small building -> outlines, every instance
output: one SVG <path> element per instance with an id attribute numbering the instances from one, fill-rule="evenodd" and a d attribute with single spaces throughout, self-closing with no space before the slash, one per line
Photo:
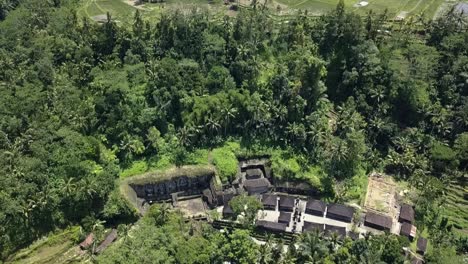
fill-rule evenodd
<path id="1" fill-rule="evenodd" d="M 284 223 L 278 223 L 269 221 L 261 220 L 257 220 L 256 224 L 257 228 L 273 232 L 285 232 L 287 227 L 288 226 Z"/>
<path id="2" fill-rule="evenodd" d="M 288 225 L 289 226 L 290 221 L 291 223 L 291 218 L 292 214 L 289 212 L 283 212 L 281 211 L 278 218 L 278 222 L 280 223 L 284 223 Z"/>
<path id="3" fill-rule="evenodd" d="M 427 239 L 423 237 L 419 237 L 417 241 L 417 253 L 423 255 L 424 255 L 427 249 Z"/>
<path id="4" fill-rule="evenodd" d="M 283 195 L 285 196 L 280 196 L 279 207 L 279 209 L 280 211 L 293 212 L 295 205 L 295 197 L 289 196 L 287 196 Z"/>
<path id="5" fill-rule="evenodd" d="M 116 229 L 112 229 L 112 231 L 108 234 L 103 242 L 97 247 L 96 252 L 98 254 L 105 250 L 110 244 L 116 240 L 118 235 L 117 236 L 117 231 Z"/>
<path id="6" fill-rule="evenodd" d="M 306 221 L 305 220 L 302 228 L 302 232 L 308 232 L 312 231 L 317 230 L 320 232 L 323 232 L 324 230 L 324 224 L 316 223 Z"/>
<path id="7" fill-rule="evenodd" d="M 267 194 L 263 194 L 262 197 L 262 202 L 264 209 L 271 210 L 276 210 L 277 205 L 278 201 L 278 197 L 277 195 Z"/>
<path id="8" fill-rule="evenodd" d="M 281 181 L 277 180 L 273 183 L 275 183 L 275 190 L 278 192 L 283 192 L 291 194 L 303 195 L 312 196 L 317 195 L 318 193 L 317 189 L 313 187 L 309 184 L 307 182 L 287 181 Z"/>
<path id="9" fill-rule="evenodd" d="M 352 222 L 355 210 L 352 207 L 344 205 L 336 204 L 332 203 L 327 206 L 327 208 L 326 217 L 332 219 L 340 221 L 348 222 L 348 223 Z"/>
<path id="10" fill-rule="evenodd" d="M 235 217 L 235 214 L 231 207 L 227 202 L 223 207 L 222 214 L 223 218 L 227 219 L 231 219 Z"/>
<path id="11" fill-rule="evenodd" d="M 365 217 L 364 225 L 375 229 L 389 231 L 392 227 L 392 218 L 388 216 L 386 216 L 372 212 L 368 212 Z"/>
<path id="12" fill-rule="evenodd" d="M 253 168 L 255 169 L 247 169 L 246 171 L 245 178 L 249 180 L 254 179 L 258 179 L 262 177 L 263 175 L 263 174 L 262 170 L 258 168 Z"/>
<path id="13" fill-rule="evenodd" d="M 271 186 L 270 182 L 265 178 L 260 178 L 258 179 L 246 180 L 242 183 L 245 189 L 248 193 L 250 195 L 262 194 L 268 192 Z"/>
<path id="14" fill-rule="evenodd" d="M 412 206 L 407 204 L 402 204 L 400 210 L 399 220 L 398 221 L 402 223 L 405 222 L 412 224 L 413 224 L 415 215 L 414 210 Z"/>
<path id="15" fill-rule="evenodd" d="M 79 246 L 82 250 L 84 250 L 90 247 L 94 241 L 94 235 L 95 234 L 91 233 L 85 238 L 85 240 L 80 243 Z"/>
<path id="16" fill-rule="evenodd" d="M 346 235 L 346 229 L 347 228 L 338 226 L 330 225 L 325 224 L 325 235 L 326 235 L 330 236 L 332 233 L 336 233 L 340 238 L 344 238 Z"/>
<path id="17" fill-rule="evenodd" d="M 406 236 L 411 241 L 413 241 L 416 236 L 416 234 L 417 228 L 413 225 L 405 222 L 401 225 L 400 234 L 402 236 Z"/>
<path id="18" fill-rule="evenodd" d="M 309 199 L 307 202 L 305 212 L 308 214 L 319 216 L 323 217 L 326 209 L 326 205 L 325 202 L 318 200 L 313 199 Z"/>

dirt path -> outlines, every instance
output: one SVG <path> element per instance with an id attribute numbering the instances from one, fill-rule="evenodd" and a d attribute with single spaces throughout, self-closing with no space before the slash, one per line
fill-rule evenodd
<path id="1" fill-rule="evenodd" d="M 144 8 L 144 4 L 140 5 L 136 5 L 135 2 L 135 0 L 123 0 L 123 2 L 132 7 L 142 10 L 147 10 Z"/>

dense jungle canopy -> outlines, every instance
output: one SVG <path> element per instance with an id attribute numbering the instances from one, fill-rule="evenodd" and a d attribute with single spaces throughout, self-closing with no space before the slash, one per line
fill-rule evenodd
<path id="1" fill-rule="evenodd" d="M 89 231 L 97 220 L 105 220 L 107 225 L 125 224 L 135 220 L 133 212 L 127 210 L 115 190 L 119 174 L 138 160 L 155 160 L 177 165 L 193 163 L 193 154 L 200 149 L 213 149 L 233 140 L 252 152 L 271 149 L 282 150 L 282 170 L 296 172 L 311 164 L 329 181 L 320 188 L 333 200 L 340 195 L 333 186 L 351 178 L 360 172 L 383 171 L 417 189 L 415 199 L 418 230 L 427 227 L 434 250 L 427 258 L 430 263 L 456 263 L 467 252 L 468 212 L 466 193 L 459 195 L 453 188 L 466 185 L 468 158 L 468 40 L 466 17 L 452 11 L 434 21 L 414 21 L 408 24 L 390 22 L 387 13 L 360 16 L 346 11 L 342 1 L 333 12 L 317 18 L 301 13 L 286 20 L 271 16 L 268 11 L 258 7 L 242 10 L 234 17 L 215 19 L 207 12 L 165 13 L 159 21 L 148 21 L 137 11 L 132 25 L 121 24 L 109 15 L 106 23 L 98 24 L 76 13 L 77 1 L 4 0 L 0 5 L 0 255 L 4 259 L 14 251 L 55 230 L 78 224 Z M 237 260 L 241 263 L 252 263 L 264 248 L 249 244 L 247 231 L 239 230 L 226 237 L 202 227 L 178 226 L 178 216 L 172 215 L 161 223 L 148 216 L 136 237 L 128 240 L 133 249 L 110 250 L 103 262 L 118 263 L 131 256 L 135 263 L 144 262 L 150 247 L 159 249 L 151 254 L 161 263 L 219 263 L 224 260 Z M 297 263 L 309 263 L 311 256 L 319 263 L 363 263 L 358 257 L 373 256 L 386 263 L 403 263 L 398 251 L 405 242 L 391 237 L 354 242 L 337 250 L 328 242 L 303 242 L 304 251 L 287 253 Z M 229 171 L 220 160 L 218 166 L 225 180 L 230 179 Z M 271 263 L 280 258 L 276 256 L 262 262 Z M 184 249 L 176 249 L 175 240 Z M 460 207 L 450 207 L 454 200 Z M 313 235 L 304 239 L 320 239 Z M 279 252 L 269 248 L 273 256 Z"/>

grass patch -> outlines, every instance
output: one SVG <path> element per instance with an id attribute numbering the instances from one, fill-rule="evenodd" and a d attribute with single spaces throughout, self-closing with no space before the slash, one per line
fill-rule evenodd
<path id="1" fill-rule="evenodd" d="M 164 170 L 174 166 L 174 159 L 171 155 L 167 154 L 163 154 L 165 155 L 158 156 L 150 159 L 148 171 Z"/>
<path id="2" fill-rule="evenodd" d="M 299 157 L 285 151 L 273 151 L 271 158 L 272 165 L 272 169 L 275 173 L 275 178 L 282 180 L 293 180 L 301 178 L 297 176 L 301 173 L 301 167 L 299 163 Z"/>
<path id="3" fill-rule="evenodd" d="M 134 184 L 139 185 L 155 183 L 166 180 L 176 177 L 184 176 L 189 177 L 196 177 L 204 175 L 208 175 L 215 176 L 215 171 L 213 167 L 208 165 L 203 166 L 203 165 L 194 166 L 183 166 L 179 168 L 174 167 L 166 170 L 161 171 L 147 172 L 147 173 L 131 177 L 128 177 L 122 182 L 128 184 Z"/>
<path id="4" fill-rule="evenodd" d="M 213 149 L 212 154 L 212 162 L 216 167 L 219 176 L 222 182 L 226 183 L 236 175 L 238 171 L 238 161 L 234 153 L 240 149 L 239 143 L 231 142 L 227 142 L 223 147 Z"/>
<path id="5" fill-rule="evenodd" d="M 275 178 L 286 181 L 299 181 L 306 182 L 313 188 L 320 193 L 328 192 L 330 190 L 325 190 L 327 185 L 328 176 L 324 170 L 318 165 L 308 163 L 307 159 L 300 155 L 296 155 L 287 151 L 275 150 L 272 154 L 271 159 L 272 165 L 272 169 L 275 173 Z"/>
<path id="6" fill-rule="evenodd" d="M 366 174 L 366 171 L 362 168 L 360 168 L 357 173 L 353 177 L 348 180 L 346 184 L 348 187 L 346 191 L 346 198 L 350 201 L 355 202 L 359 204 L 363 203 L 364 200 L 366 195 L 368 183 L 368 178 Z"/>
<path id="7" fill-rule="evenodd" d="M 208 165 L 209 163 L 208 159 L 209 153 L 210 152 L 206 149 L 198 149 L 188 154 L 185 163 L 188 165 Z"/>
<path id="8" fill-rule="evenodd" d="M 141 174 L 148 171 L 148 163 L 145 161 L 147 160 L 137 160 L 132 163 L 129 168 L 124 169 L 120 174 L 120 178 L 124 178 L 135 175 Z"/>
<path id="9" fill-rule="evenodd" d="M 172 154 L 168 153 L 163 155 L 157 155 L 147 159 L 136 160 L 132 162 L 130 166 L 122 170 L 119 176 L 123 179 L 148 172 L 165 170 L 175 166 L 174 163 L 174 158 Z M 207 165 L 209 164 L 208 160 L 209 152 L 207 149 L 197 149 L 193 151 L 188 153 L 186 158 L 183 163 L 185 165 Z"/>

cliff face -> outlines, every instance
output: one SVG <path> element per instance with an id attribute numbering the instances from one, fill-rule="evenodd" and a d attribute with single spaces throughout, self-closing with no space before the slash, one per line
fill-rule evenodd
<path id="1" fill-rule="evenodd" d="M 176 167 L 163 171 L 159 171 L 151 172 L 127 178 L 120 182 L 120 189 L 121 193 L 126 199 L 140 214 L 144 214 L 145 210 L 144 206 L 145 202 L 152 202 L 172 199 L 171 194 L 178 193 L 178 196 L 203 195 L 205 200 L 210 200 L 210 203 L 216 203 L 216 192 L 222 188 L 218 178 L 216 176 L 216 172 L 213 166 L 205 165 L 198 165 L 196 166 L 188 166 Z"/>
<path id="2" fill-rule="evenodd" d="M 172 193 L 180 192 L 182 196 L 185 195 L 190 195 L 201 194 L 204 189 L 210 188 L 210 183 L 213 177 L 212 175 L 200 175 L 193 177 L 183 176 L 175 177 L 171 179 L 153 183 L 141 184 L 130 184 L 136 194 L 138 198 L 142 198 L 148 200 L 156 201 L 161 200 L 170 199 Z"/>

